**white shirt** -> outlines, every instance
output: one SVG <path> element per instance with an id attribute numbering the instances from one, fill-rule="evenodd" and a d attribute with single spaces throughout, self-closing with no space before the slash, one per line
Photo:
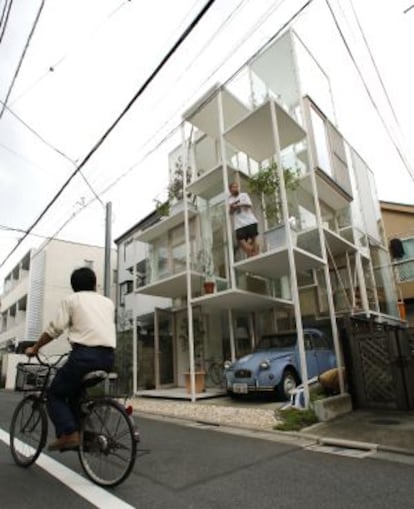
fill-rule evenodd
<path id="1" fill-rule="evenodd" d="M 87 346 L 104 346 L 116 348 L 116 336 L 114 318 L 114 307 L 113 303 L 110 299 L 99 294 L 94 291 L 83 291 L 76 292 L 63 299 L 59 306 L 55 319 L 49 323 L 49 327 L 44 331 L 53 338 L 57 337 L 67 328 L 70 343 L 77 343 Z"/>
<path id="2" fill-rule="evenodd" d="M 234 229 L 236 230 L 248 225 L 257 223 L 258 222 L 255 216 L 252 211 L 252 203 L 248 194 L 241 191 L 237 196 L 230 195 L 229 200 L 229 205 L 236 204 L 241 205 L 241 207 L 236 208 L 233 214 Z"/>

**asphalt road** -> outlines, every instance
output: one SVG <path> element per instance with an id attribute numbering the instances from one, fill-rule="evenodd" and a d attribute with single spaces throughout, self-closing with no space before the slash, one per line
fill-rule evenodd
<path id="1" fill-rule="evenodd" d="M 84 479 L 75 453 L 54 453 L 49 456 L 81 476 L 68 481 L 69 487 L 55 479 L 56 467 L 52 467 L 49 472 L 36 465 L 27 470 L 15 466 L 6 445 L 0 441 L 0 480 L 2 509 L 39 508 L 79 509 L 95 507 L 106 509 L 130 507 L 144 509 L 228 509 L 261 508 L 265 509 L 303 507 L 307 509 L 340 508 L 381 509 L 399 507 L 413 507 L 414 493 L 414 466 L 369 458 L 359 459 L 313 452 L 290 445 L 254 438 L 254 434 L 246 436 L 220 432 L 215 428 L 198 425 L 179 425 L 166 421 L 152 420 L 138 416 L 137 421 L 143 437 L 134 471 L 126 482 L 109 493 L 89 485 Z M 0 428 L 7 433 L 11 415 L 19 396 L 0 391 Z M 89 486 L 92 504 L 79 494 L 81 486 Z"/>

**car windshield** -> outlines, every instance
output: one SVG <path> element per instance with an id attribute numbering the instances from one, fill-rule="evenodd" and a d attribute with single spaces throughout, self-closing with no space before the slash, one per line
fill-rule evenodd
<path id="1" fill-rule="evenodd" d="M 294 348 L 296 344 L 297 337 L 295 333 L 290 334 L 286 334 L 267 336 L 263 337 L 260 341 L 256 347 L 256 351 L 271 349 L 286 348 Z"/>

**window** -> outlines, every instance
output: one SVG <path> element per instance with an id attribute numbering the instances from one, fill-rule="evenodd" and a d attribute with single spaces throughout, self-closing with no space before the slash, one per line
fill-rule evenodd
<path id="1" fill-rule="evenodd" d="M 136 264 L 136 287 L 138 288 L 142 287 L 146 285 L 146 280 L 147 264 L 146 260 L 142 260 L 142 261 Z"/>
<path id="2" fill-rule="evenodd" d="M 125 305 L 125 296 L 133 291 L 133 282 L 132 280 L 128 280 L 120 284 L 120 305 L 123 306 Z"/>
<path id="3" fill-rule="evenodd" d="M 397 280 L 400 282 L 406 282 L 414 280 L 414 237 L 401 240 L 404 254 L 399 258 L 394 260 L 394 265 L 396 273 Z"/>
<path id="4" fill-rule="evenodd" d="M 326 172 L 330 176 L 332 176 L 332 170 L 330 158 L 329 153 L 329 149 L 327 135 L 324 120 L 312 107 L 310 110 L 311 115 L 311 119 L 313 130 L 314 141 L 316 152 L 317 163 L 318 167 Z"/>
<path id="5" fill-rule="evenodd" d="M 312 334 L 312 340 L 314 349 L 321 350 L 325 350 L 329 348 L 328 345 L 326 338 L 324 336 L 316 334 Z"/>

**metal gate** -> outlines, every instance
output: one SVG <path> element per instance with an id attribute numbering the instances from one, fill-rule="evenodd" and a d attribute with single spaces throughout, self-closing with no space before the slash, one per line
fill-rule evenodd
<path id="1" fill-rule="evenodd" d="M 349 389 L 353 398 L 354 406 L 358 408 L 400 409 L 414 409 L 414 338 L 407 330 L 382 324 L 366 319 L 349 318 L 344 320 L 341 332 Z"/>

